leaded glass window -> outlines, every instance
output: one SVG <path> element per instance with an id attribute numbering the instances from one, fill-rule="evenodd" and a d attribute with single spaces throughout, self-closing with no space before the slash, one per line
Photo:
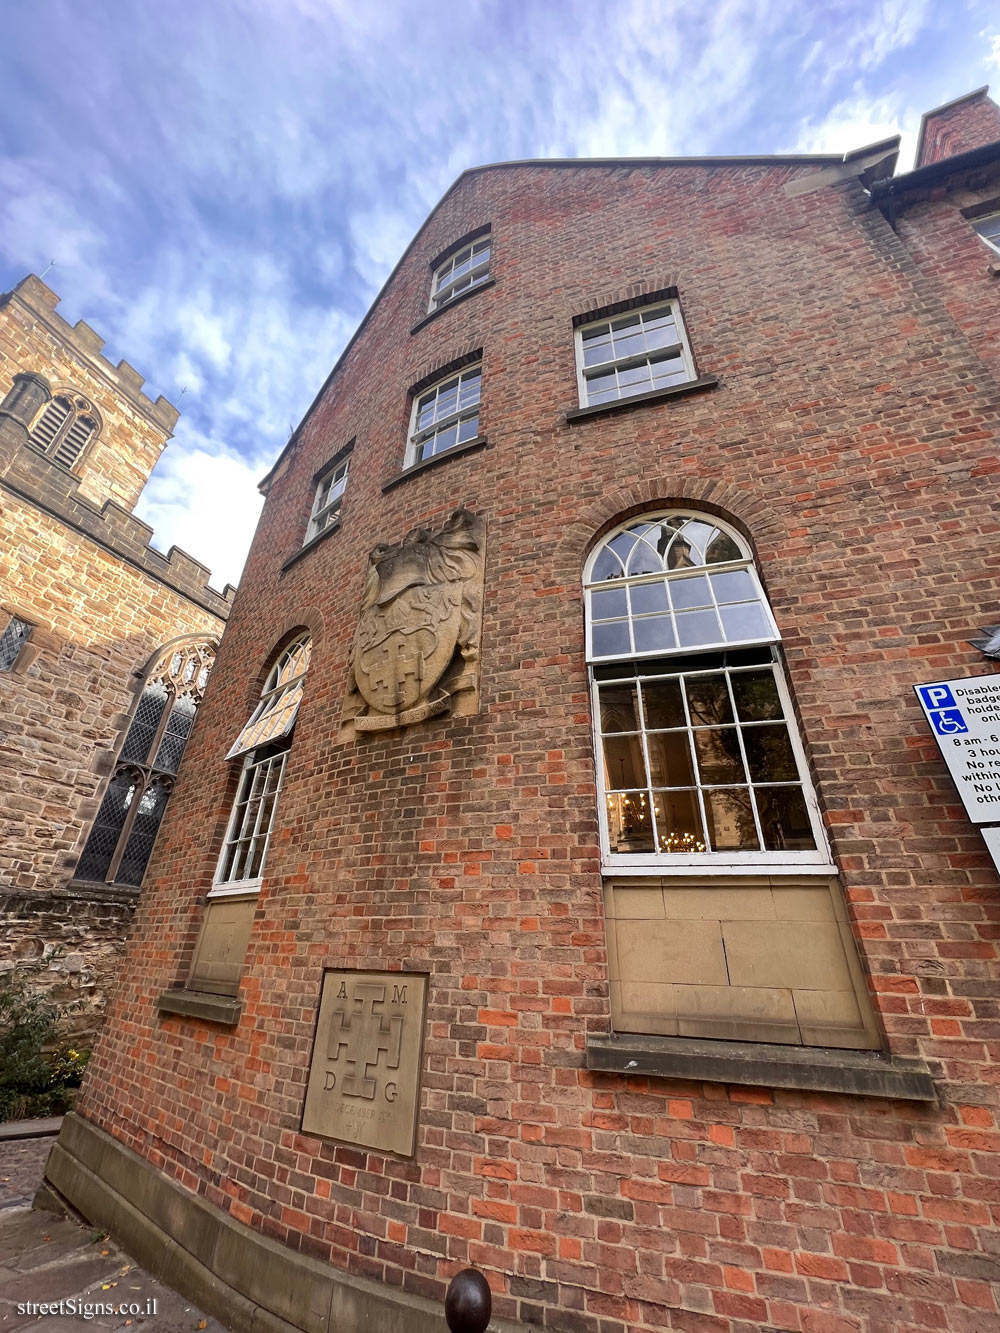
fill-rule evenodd
<path id="1" fill-rule="evenodd" d="M 214 659 L 214 644 L 200 643 L 171 648 L 149 673 L 119 754 L 117 765 L 106 790 L 75 873 L 77 879 L 140 886 L 184 750 Z"/>
<path id="2" fill-rule="evenodd" d="M 585 596 L 605 853 L 612 865 L 656 863 L 757 865 L 782 862 L 828 864 L 829 860 L 776 649 L 779 634 L 747 548 L 736 534 L 706 515 L 678 512 L 643 517 L 610 534 L 588 560 Z"/>
<path id="3" fill-rule="evenodd" d="M 72 468 L 100 428 L 97 414 L 91 403 L 81 395 L 68 392 L 56 395 L 46 406 L 32 428 L 29 437 L 31 443 L 66 468 Z"/>
<path id="4" fill-rule="evenodd" d="M 441 308 L 460 295 L 486 282 L 490 275 L 491 242 L 489 234 L 477 238 L 450 255 L 434 271 L 429 310 L 433 311 Z"/>
<path id="5" fill-rule="evenodd" d="M 215 898 L 256 891 L 261 881 L 289 749 L 311 655 L 311 639 L 303 635 L 289 644 L 281 653 L 268 675 L 260 702 L 226 757 L 244 756 L 238 786 L 210 896 Z"/>
<path id="6" fill-rule="evenodd" d="M 8 672 L 12 670 L 22 648 L 29 638 L 33 627 L 30 623 L 16 616 L 12 616 L 0 637 L 0 672 Z"/>
<path id="7" fill-rule="evenodd" d="M 478 364 L 446 377 L 414 399 L 407 465 L 412 465 L 476 438 L 479 433 L 479 413 L 481 394 L 482 367 Z"/>
<path id="8" fill-rule="evenodd" d="M 694 365 L 677 302 L 640 308 L 614 318 L 580 326 L 575 333 L 581 406 L 593 406 L 682 384 L 695 378 Z"/>

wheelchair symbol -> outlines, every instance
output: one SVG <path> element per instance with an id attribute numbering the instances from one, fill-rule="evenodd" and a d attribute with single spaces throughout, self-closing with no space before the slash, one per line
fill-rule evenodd
<path id="1" fill-rule="evenodd" d="M 969 732 L 960 710 L 956 709 L 943 709 L 930 715 L 937 734 L 950 735 Z"/>

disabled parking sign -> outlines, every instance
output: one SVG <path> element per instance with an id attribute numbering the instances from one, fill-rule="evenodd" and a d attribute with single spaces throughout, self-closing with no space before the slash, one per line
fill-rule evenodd
<path id="1" fill-rule="evenodd" d="M 914 686 L 917 695 L 970 819 L 976 823 L 1000 823 L 1000 674 Z"/>

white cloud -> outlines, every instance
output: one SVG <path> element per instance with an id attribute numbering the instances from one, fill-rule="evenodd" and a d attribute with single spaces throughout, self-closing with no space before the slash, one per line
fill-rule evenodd
<path id="1" fill-rule="evenodd" d="M 250 463 L 236 454 L 193 445 L 175 450 L 170 445 L 157 468 L 156 478 L 146 487 L 135 512 L 154 529 L 154 544 L 164 552 L 175 544 L 212 569 L 212 584 L 220 590 L 225 583 L 238 583 L 263 500 L 256 486 L 265 469 L 258 461 Z"/>
<path id="2" fill-rule="evenodd" d="M 907 170 L 911 165 L 916 143 L 920 113 L 904 105 L 900 97 L 890 95 L 870 99 L 859 88 L 849 97 L 837 103 L 821 118 L 801 124 L 797 139 L 780 151 L 808 153 L 843 153 L 872 144 L 897 134 L 901 134 L 900 167 Z"/>

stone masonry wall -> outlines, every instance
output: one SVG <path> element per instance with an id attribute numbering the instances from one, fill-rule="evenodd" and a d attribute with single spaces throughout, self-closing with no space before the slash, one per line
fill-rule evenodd
<path id="1" fill-rule="evenodd" d="M 163 396 L 154 401 L 141 392 L 143 379 L 125 360 L 114 366 L 100 354 L 104 340 L 82 320 L 72 327 L 57 313 L 58 296 L 39 279 L 31 274 L 0 301 L 0 398 L 9 390 L 14 373 L 32 370 L 46 377 L 54 395 L 61 389 L 75 389 L 91 400 L 101 415 L 102 430 L 73 471 L 81 477 L 80 493 L 99 506 L 110 499 L 131 512 L 180 414 Z"/>
<path id="2" fill-rule="evenodd" d="M 430 219 L 275 474 L 236 606 L 149 874 L 116 998 L 79 1109 L 173 1178 L 270 1236 L 343 1269 L 438 1298 L 455 1270 L 473 1262 L 489 1273 L 498 1314 L 573 1333 L 679 1329 L 692 1333 L 889 1333 L 1000 1328 L 990 1281 L 1000 1276 L 997 967 L 1000 885 L 978 834 L 966 820 L 913 695 L 914 683 L 990 669 L 964 640 L 996 617 L 998 385 L 903 243 L 855 181 L 809 190 L 808 166 L 620 165 L 499 168 L 465 176 Z M 928 1061 L 940 1100 L 924 1104 L 587 1072 L 585 1038 L 609 1031 L 610 1013 L 580 579 L 594 537 L 632 513 L 676 503 L 724 515 L 751 535 L 778 624 L 803 738 L 888 1050 Z M 488 519 L 480 713 L 342 743 L 337 737 L 368 550 L 419 523 L 432 526 L 461 502 Z M 244 1015 L 236 1029 L 156 1012 L 160 991 L 184 983 L 233 789 L 224 755 L 283 636 L 305 624 L 315 645 L 241 988 Z M 407 1160 L 301 1135 L 302 1105 L 323 967 L 397 968 L 431 974 L 417 1156 Z M 699 372 L 719 375 L 717 389 L 567 423 L 578 402 L 571 319 L 588 308 L 676 284 Z M 395 486 L 409 419 L 408 389 L 431 370 L 482 347 L 484 449 L 427 468 Z M 494 284 L 424 324 L 431 262 L 449 243 L 491 222 Z M 306 529 L 317 469 L 356 437 L 341 526 L 285 570 Z"/>
<path id="3" fill-rule="evenodd" d="M 164 555 L 150 547 L 151 530 L 130 512 L 178 417 L 163 397 L 154 402 L 141 392 L 142 378 L 124 361 L 116 367 L 100 355 L 102 339 L 82 321 L 72 328 L 56 311 L 58 298 L 38 278 L 28 277 L 0 301 L 0 400 L 18 372 L 35 371 L 56 391 L 69 386 L 89 397 L 100 413 L 102 430 L 71 472 L 25 443 L 23 429 L 0 416 L 0 632 L 14 613 L 34 624 L 25 668 L 0 674 L 0 968 L 58 950 L 39 982 L 67 1012 L 66 1027 L 72 1036 L 90 1040 L 118 967 L 137 894 L 100 886 L 69 886 L 148 659 L 160 646 L 187 632 L 218 636 L 234 592 L 217 593 L 207 586 L 208 570 L 176 548 Z"/>

